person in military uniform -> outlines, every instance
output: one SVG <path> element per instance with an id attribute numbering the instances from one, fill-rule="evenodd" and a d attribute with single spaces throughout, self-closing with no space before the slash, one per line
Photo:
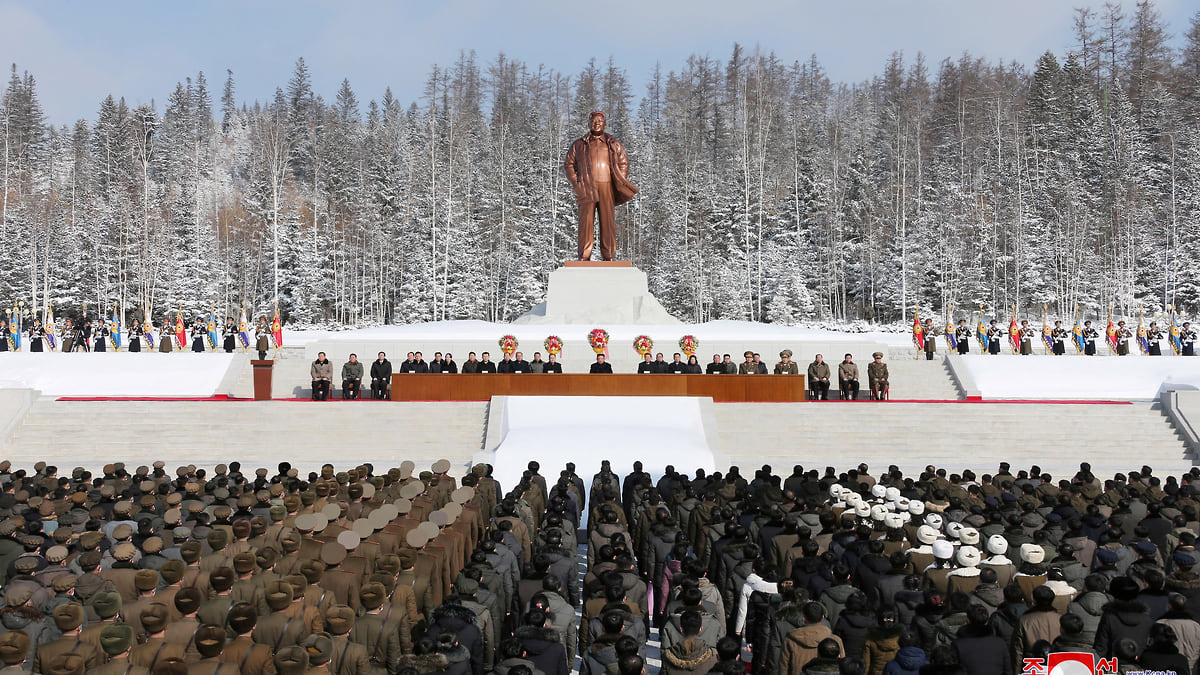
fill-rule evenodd
<path id="1" fill-rule="evenodd" d="M 955 336 L 957 348 L 957 352 L 961 355 L 965 355 L 969 353 L 970 349 L 970 343 L 973 337 L 973 331 L 967 324 L 966 319 L 961 319 L 955 331 Z"/>
<path id="2" fill-rule="evenodd" d="M 375 582 L 364 584 L 360 593 L 360 603 L 365 613 L 358 616 L 349 635 L 349 640 L 364 647 L 372 672 L 378 675 L 386 675 L 394 672 L 402 652 L 399 637 L 399 626 L 392 622 L 385 621 L 381 615 L 380 609 L 387 596 L 383 585 Z"/>
<path id="3" fill-rule="evenodd" d="M 102 649 L 108 656 L 108 663 L 88 671 L 88 675 L 149 675 L 149 671 L 143 667 L 132 664 L 128 658 L 134 642 L 134 632 L 132 627 L 127 624 L 118 622 L 104 626 L 99 637 Z"/>
<path id="4" fill-rule="evenodd" d="M 33 642 L 28 634 L 22 630 L 10 630 L 0 636 L 0 661 L 3 661 L 4 667 L 0 671 L 4 675 L 23 675 L 29 672 L 22 667 L 29 655 L 33 646 Z"/>
<path id="5" fill-rule="evenodd" d="M 101 317 L 98 321 L 92 335 L 93 346 L 93 352 L 107 352 L 107 340 L 111 334 L 111 330 L 105 320 Z"/>
<path id="6" fill-rule="evenodd" d="M 132 648 L 129 658 L 129 662 L 153 671 L 157 664 L 167 659 L 174 658 L 186 661 L 186 654 L 184 648 L 178 644 L 168 643 L 165 638 L 165 631 L 171 620 L 171 613 L 166 605 L 155 602 L 143 609 L 140 615 L 141 631 L 146 637 L 144 641 Z"/>
<path id="7" fill-rule="evenodd" d="M 1147 332 L 1147 356 L 1161 356 L 1161 342 L 1164 336 L 1162 331 L 1158 328 L 1156 322 L 1151 322 Z"/>
<path id="8" fill-rule="evenodd" d="M 758 365 L 754 359 L 754 354 L 751 350 L 744 352 L 744 360 L 738 367 L 738 374 L 742 375 L 759 374 Z"/>
<path id="9" fill-rule="evenodd" d="M 1062 327 L 1062 321 L 1055 321 L 1051 333 L 1051 337 L 1053 345 L 1052 352 L 1055 355 L 1064 355 L 1066 341 L 1069 335 L 1069 331 Z"/>
<path id="10" fill-rule="evenodd" d="M 222 329 L 222 347 L 226 353 L 232 353 L 236 347 L 237 328 L 232 317 L 227 317 Z"/>
<path id="11" fill-rule="evenodd" d="M 986 334 L 988 341 L 988 353 L 992 355 L 999 355 L 1001 352 L 1001 342 L 1005 332 L 996 319 L 992 319 L 989 323 Z"/>
<path id="12" fill-rule="evenodd" d="M 888 394 L 889 384 L 888 366 L 882 361 L 883 357 L 883 352 L 875 352 L 873 355 L 873 362 L 868 365 L 867 371 L 873 400 L 886 400 Z"/>
<path id="13" fill-rule="evenodd" d="M 774 366 L 773 373 L 777 375 L 786 374 L 795 375 L 799 373 L 798 366 L 792 359 L 792 351 L 789 349 L 785 349 L 780 352 L 781 361 Z"/>
<path id="14" fill-rule="evenodd" d="M 1129 355 L 1129 343 L 1133 336 L 1132 332 L 1126 326 L 1126 322 L 1122 320 L 1118 322 L 1116 331 L 1117 343 L 1117 356 L 1125 356 Z"/>
<path id="15" fill-rule="evenodd" d="M 164 316 L 159 329 L 159 353 L 171 353 L 174 348 L 174 336 L 169 316 Z"/>
<path id="16" fill-rule="evenodd" d="M 73 320 L 68 316 L 64 321 L 60 336 L 60 350 L 64 353 L 75 352 L 77 335 L 78 332 L 74 325 Z"/>
<path id="17" fill-rule="evenodd" d="M 1033 355 L 1033 340 L 1035 331 L 1029 324 L 1028 320 L 1022 320 L 1019 330 L 1019 355 Z"/>
<path id="18" fill-rule="evenodd" d="M 348 635 L 356 625 L 355 611 L 346 605 L 335 605 L 325 612 L 324 623 L 325 630 L 331 637 L 333 649 L 330 670 L 335 675 L 371 675 L 373 671 L 366 647 L 362 644 L 352 641 Z"/>
<path id="19" fill-rule="evenodd" d="M 842 400 L 858 400 L 859 386 L 859 375 L 858 366 L 852 361 L 852 354 L 848 353 L 844 355 L 844 360 L 838 366 L 839 384 Z"/>
<path id="20" fill-rule="evenodd" d="M 1191 329 L 1191 322 L 1183 322 L 1180 332 L 1181 348 L 1180 356 L 1194 356 L 1194 345 L 1197 339 L 1197 333 Z"/>
<path id="21" fill-rule="evenodd" d="M 222 662 L 235 664 L 242 675 L 274 675 L 275 667 L 271 648 L 267 645 L 255 643 L 251 636 L 257 622 L 257 611 L 250 603 L 238 603 L 230 609 L 227 622 L 229 629 L 236 636 L 227 643 L 220 656 Z"/>
<path id="22" fill-rule="evenodd" d="M 202 353 L 206 351 L 206 340 L 207 330 L 204 320 L 200 317 L 196 317 L 190 329 L 191 343 L 191 351 L 197 353 Z"/>
<path id="23" fill-rule="evenodd" d="M 202 625 L 197 630 L 193 639 L 200 659 L 188 666 L 188 675 L 218 675 L 223 672 L 235 675 L 241 675 L 236 666 L 232 666 L 220 659 L 226 643 L 226 633 L 222 627 L 213 625 Z"/>
<path id="24" fill-rule="evenodd" d="M 72 653 L 79 655 L 83 660 L 85 668 L 89 670 L 103 663 L 105 658 L 96 646 L 81 639 L 80 632 L 85 616 L 83 606 L 73 602 L 56 607 L 52 618 L 56 627 L 61 633 L 62 637 L 37 647 L 32 666 L 32 673 L 45 673 L 46 669 L 55 657 L 61 654 Z"/>
<path id="25" fill-rule="evenodd" d="M 927 360 L 933 360 L 935 357 L 937 338 L 938 333 L 933 323 L 931 318 L 927 318 L 922 327 L 924 338 L 923 342 L 925 355 Z"/>
<path id="26" fill-rule="evenodd" d="M 34 319 L 33 325 L 30 330 L 29 335 L 29 350 L 32 352 L 44 352 L 44 343 L 46 331 L 42 324 L 40 319 Z"/>
<path id="27" fill-rule="evenodd" d="M 144 328 L 140 321 L 134 320 L 129 324 L 127 332 L 127 352 L 140 353 L 142 337 L 144 334 Z"/>
<path id="28" fill-rule="evenodd" d="M 255 348 L 258 354 L 259 360 L 265 360 L 267 353 L 270 349 L 271 335 L 271 328 L 265 316 L 260 316 L 258 323 L 255 328 Z"/>
<path id="29" fill-rule="evenodd" d="M 1100 336 L 1098 331 L 1092 326 L 1092 322 L 1089 320 L 1084 322 L 1084 326 L 1082 332 L 1082 336 L 1084 340 L 1084 354 L 1087 356 L 1096 356 L 1096 342 Z"/>

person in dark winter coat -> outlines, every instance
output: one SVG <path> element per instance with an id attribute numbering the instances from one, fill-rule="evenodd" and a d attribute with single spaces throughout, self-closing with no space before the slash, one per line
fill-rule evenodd
<path id="1" fill-rule="evenodd" d="M 445 656 L 437 652 L 437 643 L 434 639 L 425 637 L 418 640 L 414 643 L 414 653 L 410 655 L 402 655 L 397 665 L 398 672 L 403 672 L 410 669 L 421 675 L 446 672 L 449 666 L 449 662 Z"/>
<path id="2" fill-rule="evenodd" d="M 916 633 L 910 631 L 902 634 L 898 641 L 900 647 L 893 659 L 884 666 L 883 675 L 919 675 L 920 669 L 929 663 L 926 653 L 919 645 L 919 638 Z"/>
<path id="3" fill-rule="evenodd" d="M 1079 616 L 1083 623 L 1083 637 L 1087 642 L 1090 650 L 1105 607 L 1112 599 L 1105 591 L 1108 584 L 1107 578 L 1098 574 L 1090 574 L 1084 579 L 1085 592 L 1074 599 L 1068 607 L 1068 614 Z"/>
<path id="4" fill-rule="evenodd" d="M 1060 636 L 1053 641 L 1052 646 L 1055 652 L 1092 652 L 1092 640 L 1086 638 L 1084 634 L 1084 621 L 1080 616 L 1073 614 L 1067 614 L 1060 617 Z"/>
<path id="5" fill-rule="evenodd" d="M 461 605 L 454 596 L 432 610 L 426 636 L 438 641 L 443 633 L 452 633 L 456 636 L 458 645 L 466 650 L 470 656 L 471 671 L 472 675 L 483 675 L 483 643 L 482 636 L 477 626 L 477 616 L 468 608 Z M 447 655 L 448 661 L 451 655 Z"/>
<path id="6" fill-rule="evenodd" d="M 377 400 L 386 398 L 387 392 L 390 387 L 392 375 L 392 364 L 386 357 L 385 352 L 379 352 L 377 360 L 372 363 L 370 371 L 372 398 Z"/>
<path id="7" fill-rule="evenodd" d="M 500 660 L 492 671 L 492 675 L 509 675 L 511 669 L 520 666 L 529 669 L 531 675 L 544 675 L 540 669 L 531 661 L 526 658 L 526 653 L 519 640 L 509 637 L 500 644 Z M 585 675 L 604 675 L 604 669 L 597 670 L 586 670 L 580 671 Z"/>
<path id="8" fill-rule="evenodd" d="M 973 605 L 966 611 L 967 623 L 959 631 L 951 646 L 957 657 L 958 663 L 962 665 L 968 675 L 1007 675 L 1012 671 L 1008 647 L 1004 640 L 997 636 L 989 624 L 989 613 L 983 606 Z"/>
<path id="9" fill-rule="evenodd" d="M 847 658 L 862 658 L 864 648 L 868 633 L 872 629 L 874 622 L 867 605 L 867 596 L 859 591 L 846 598 L 845 607 L 834 626 L 834 633 L 841 638 Z"/>
<path id="10" fill-rule="evenodd" d="M 567 664 L 566 654 L 557 632 L 550 628 L 547 616 L 544 612 L 534 610 L 526 613 L 525 624 L 515 631 L 515 636 L 521 643 L 526 652 L 527 658 L 547 675 L 569 675 L 570 671 Z"/>
<path id="11" fill-rule="evenodd" d="M 1147 641 L 1152 623 L 1147 606 L 1136 599 L 1139 591 L 1137 582 L 1128 577 L 1122 576 L 1113 579 L 1108 589 L 1114 600 L 1107 604 L 1098 626 L 1093 648 L 1096 654 L 1106 658 L 1115 655 L 1115 644 L 1122 639 L 1129 638 L 1138 646 L 1138 655 Z"/>
<path id="12" fill-rule="evenodd" d="M 664 675 L 705 675 L 718 660 L 716 650 L 699 638 L 702 622 L 700 614 L 694 611 L 685 611 L 680 619 L 683 640 L 675 643 L 672 648 L 662 653 L 662 668 L 660 672 Z"/>
<path id="13" fill-rule="evenodd" d="M 610 665 L 615 668 L 618 658 L 616 650 L 616 644 L 623 636 L 624 621 L 620 613 L 612 612 L 600 616 L 602 631 L 586 649 L 582 657 L 581 674 L 586 675 L 605 675 Z M 525 653 L 523 645 L 521 653 Z"/>
<path id="14" fill-rule="evenodd" d="M 1028 607 L 1024 602 L 1023 593 L 1019 587 L 1014 584 L 1004 587 L 1004 602 L 992 615 L 989 622 L 996 634 L 1008 642 L 1011 638 L 1021 617 L 1027 611 Z"/>
<path id="15" fill-rule="evenodd" d="M 1180 653 L 1176 644 L 1176 634 L 1171 626 L 1165 624 L 1155 623 L 1149 631 L 1149 643 L 1137 660 L 1138 665 L 1147 672 L 1173 672 L 1179 675 L 1191 675 L 1193 664 L 1189 663 L 1187 657 Z"/>
<path id="16" fill-rule="evenodd" d="M 447 666 L 441 673 L 448 675 L 471 675 L 476 672 L 472 661 L 472 657 L 467 648 L 459 643 L 456 633 L 447 631 L 440 634 L 437 640 L 437 653 L 446 658 Z"/>
<path id="17" fill-rule="evenodd" d="M 817 645 L 817 656 L 806 664 L 801 672 L 801 675 L 836 675 L 840 673 L 841 660 L 839 656 L 842 646 L 832 638 L 826 638 Z"/>

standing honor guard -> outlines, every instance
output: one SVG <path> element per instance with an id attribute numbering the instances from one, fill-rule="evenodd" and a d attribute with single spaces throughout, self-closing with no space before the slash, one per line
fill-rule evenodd
<path id="1" fill-rule="evenodd" d="M 160 353 L 171 353 L 173 350 L 174 336 L 168 312 L 163 318 L 159 331 L 159 349 Z"/>
<path id="2" fill-rule="evenodd" d="M 41 320 L 35 318 L 29 336 L 31 352 L 40 352 L 44 351 L 43 339 L 45 338 L 46 332 L 42 325 Z"/>
<path id="3" fill-rule="evenodd" d="M 227 317 L 224 325 L 222 329 L 222 342 L 223 348 L 226 353 L 232 353 L 236 346 L 236 340 L 237 330 L 232 317 Z"/>
<path id="4" fill-rule="evenodd" d="M 1163 333 L 1157 326 L 1156 322 L 1151 322 L 1146 334 L 1147 346 L 1147 355 L 1152 356 L 1161 356 L 1161 342 L 1163 338 Z"/>
<path id="5" fill-rule="evenodd" d="M 12 341 L 9 331 L 9 327 L 7 319 L 0 319 L 0 352 L 5 352 L 10 351 L 10 347 L 14 347 L 15 352 L 15 346 L 10 344 Z"/>
<path id="6" fill-rule="evenodd" d="M 994 355 L 1000 354 L 1001 343 L 1004 332 L 1003 328 L 998 324 L 998 320 L 992 319 L 989 323 L 987 330 L 988 353 Z"/>
<path id="7" fill-rule="evenodd" d="M 1126 327 L 1126 322 L 1122 320 L 1118 322 L 1116 333 L 1117 343 L 1117 356 L 1125 356 L 1129 355 L 1129 343 L 1133 335 L 1130 329 Z"/>
<path id="8" fill-rule="evenodd" d="M 68 317 L 64 319 L 63 329 L 61 333 L 61 351 L 65 353 L 74 351 L 78 331 L 75 327 L 72 319 Z"/>
<path id="9" fill-rule="evenodd" d="M 1096 356 L 1096 342 L 1099 337 L 1099 332 L 1092 326 L 1092 322 L 1089 320 L 1084 322 L 1082 334 L 1085 346 L 1084 354 L 1088 356 Z"/>
<path id="10" fill-rule="evenodd" d="M 1052 353 L 1056 355 L 1065 355 L 1065 343 L 1069 333 L 1062 325 L 1062 321 L 1055 321 L 1054 326 L 1051 332 L 1051 337 L 1053 344 Z"/>
<path id="11" fill-rule="evenodd" d="M 1021 320 L 1021 327 L 1019 331 L 1020 343 L 1019 353 L 1022 355 L 1032 355 L 1033 351 L 1032 345 L 1033 343 L 1034 329 L 1029 326 L 1028 320 Z"/>
<path id="12" fill-rule="evenodd" d="M 927 360 L 933 360 L 935 356 L 936 346 L 936 341 L 937 332 L 934 326 L 931 318 L 927 318 L 924 323 L 923 327 L 924 341 L 924 352 Z"/>
<path id="13" fill-rule="evenodd" d="M 969 346 L 972 336 L 972 330 L 967 324 L 967 320 L 961 319 L 955 331 L 957 350 L 960 355 L 964 355 L 969 353 Z"/>
<path id="14" fill-rule="evenodd" d="M 134 353 L 139 353 L 141 350 L 141 342 L 144 331 L 141 321 L 134 320 L 130 322 L 128 330 L 128 351 Z"/>
<path id="15" fill-rule="evenodd" d="M 111 333 L 107 323 L 101 315 L 92 333 L 93 347 L 93 352 L 107 352 L 107 343 Z"/>
<path id="16" fill-rule="evenodd" d="M 259 360 L 265 360 L 270 347 L 271 328 L 268 324 L 265 316 L 261 316 L 255 329 L 256 347 L 256 351 L 258 352 Z"/>
<path id="17" fill-rule="evenodd" d="M 196 317 L 190 331 L 191 341 L 191 352 L 202 353 L 206 351 L 205 341 L 207 332 L 204 320 L 200 317 Z"/>
<path id="18" fill-rule="evenodd" d="M 1194 356 L 1194 344 L 1197 338 L 1196 332 L 1191 329 L 1189 322 L 1183 322 L 1180 335 L 1181 339 L 1181 356 Z"/>

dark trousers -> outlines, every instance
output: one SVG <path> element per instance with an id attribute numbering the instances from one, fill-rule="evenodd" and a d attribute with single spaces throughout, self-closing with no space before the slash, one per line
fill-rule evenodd
<path id="1" fill-rule="evenodd" d="M 926 350 L 925 355 L 926 353 L 926 358 L 931 361 L 934 360 L 935 356 L 935 351 L 931 350 Z"/>
<path id="2" fill-rule="evenodd" d="M 614 200 L 611 182 L 595 183 L 597 201 L 579 202 L 579 221 L 578 252 L 580 260 L 589 260 L 594 244 L 594 217 L 598 210 L 599 214 L 600 246 L 603 260 L 613 260 L 615 255 L 615 235 Z"/>
<path id="3" fill-rule="evenodd" d="M 1147 355 L 1154 356 L 1161 356 L 1161 348 L 1159 344 L 1149 344 Z"/>
<path id="4" fill-rule="evenodd" d="M 347 379 L 343 380 L 342 387 L 343 392 L 342 396 L 344 400 L 355 400 L 360 397 L 361 381 L 357 379 Z"/>
<path id="5" fill-rule="evenodd" d="M 957 345 L 957 350 L 960 355 L 964 355 L 969 353 L 969 339 L 960 339 Z"/>
<path id="6" fill-rule="evenodd" d="M 1052 353 L 1055 355 L 1065 355 L 1065 346 L 1064 342 L 1060 341 L 1055 341 L 1053 347 Z"/>
<path id="7" fill-rule="evenodd" d="M 104 340 L 100 340 L 95 343 L 94 350 L 96 352 L 106 352 L 106 348 L 107 346 Z"/>
<path id="8" fill-rule="evenodd" d="M 841 392 L 843 400 L 858 400 L 859 384 L 858 380 L 853 381 L 845 381 L 841 382 Z"/>
<path id="9" fill-rule="evenodd" d="M 830 382 L 814 381 L 812 383 L 812 388 L 814 400 L 828 400 L 828 394 L 830 386 Z"/>
<path id="10" fill-rule="evenodd" d="M 1090 356 L 1096 355 L 1096 345 L 1094 340 L 1090 340 L 1085 342 L 1085 347 L 1084 354 Z"/>
<path id="11" fill-rule="evenodd" d="M 327 400 L 330 392 L 330 382 L 326 380 L 312 381 L 312 399 L 315 401 L 323 401 Z"/>
<path id="12" fill-rule="evenodd" d="M 371 385 L 372 397 L 377 400 L 382 400 L 387 398 L 388 385 L 386 381 L 377 379 L 372 381 Z"/>
<path id="13" fill-rule="evenodd" d="M 988 352 L 989 354 L 996 355 L 1000 354 L 1001 346 L 1001 341 L 997 338 L 993 338 L 989 343 Z"/>
<path id="14" fill-rule="evenodd" d="M 1181 349 L 1181 356 L 1194 356 L 1194 343 L 1184 343 Z"/>
<path id="15" fill-rule="evenodd" d="M 258 351 L 259 360 L 265 360 L 266 358 L 267 352 L 265 351 Z"/>
<path id="16" fill-rule="evenodd" d="M 128 351 L 133 353 L 137 353 L 141 351 L 141 343 L 140 338 L 132 338 L 129 342 L 128 347 Z"/>

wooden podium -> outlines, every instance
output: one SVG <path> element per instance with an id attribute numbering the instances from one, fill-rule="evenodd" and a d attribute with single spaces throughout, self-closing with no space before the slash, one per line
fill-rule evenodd
<path id="1" fill-rule="evenodd" d="M 712 397 L 715 402 L 796 402 L 805 400 L 805 380 L 804 375 L 572 374 L 431 374 L 397 373 L 392 375 L 392 401 L 469 401 L 488 400 L 494 396 L 676 396 Z"/>
<path id="2" fill-rule="evenodd" d="M 253 371 L 254 400 L 271 400 L 272 396 L 273 360 L 261 360 L 253 359 L 251 363 Z"/>

